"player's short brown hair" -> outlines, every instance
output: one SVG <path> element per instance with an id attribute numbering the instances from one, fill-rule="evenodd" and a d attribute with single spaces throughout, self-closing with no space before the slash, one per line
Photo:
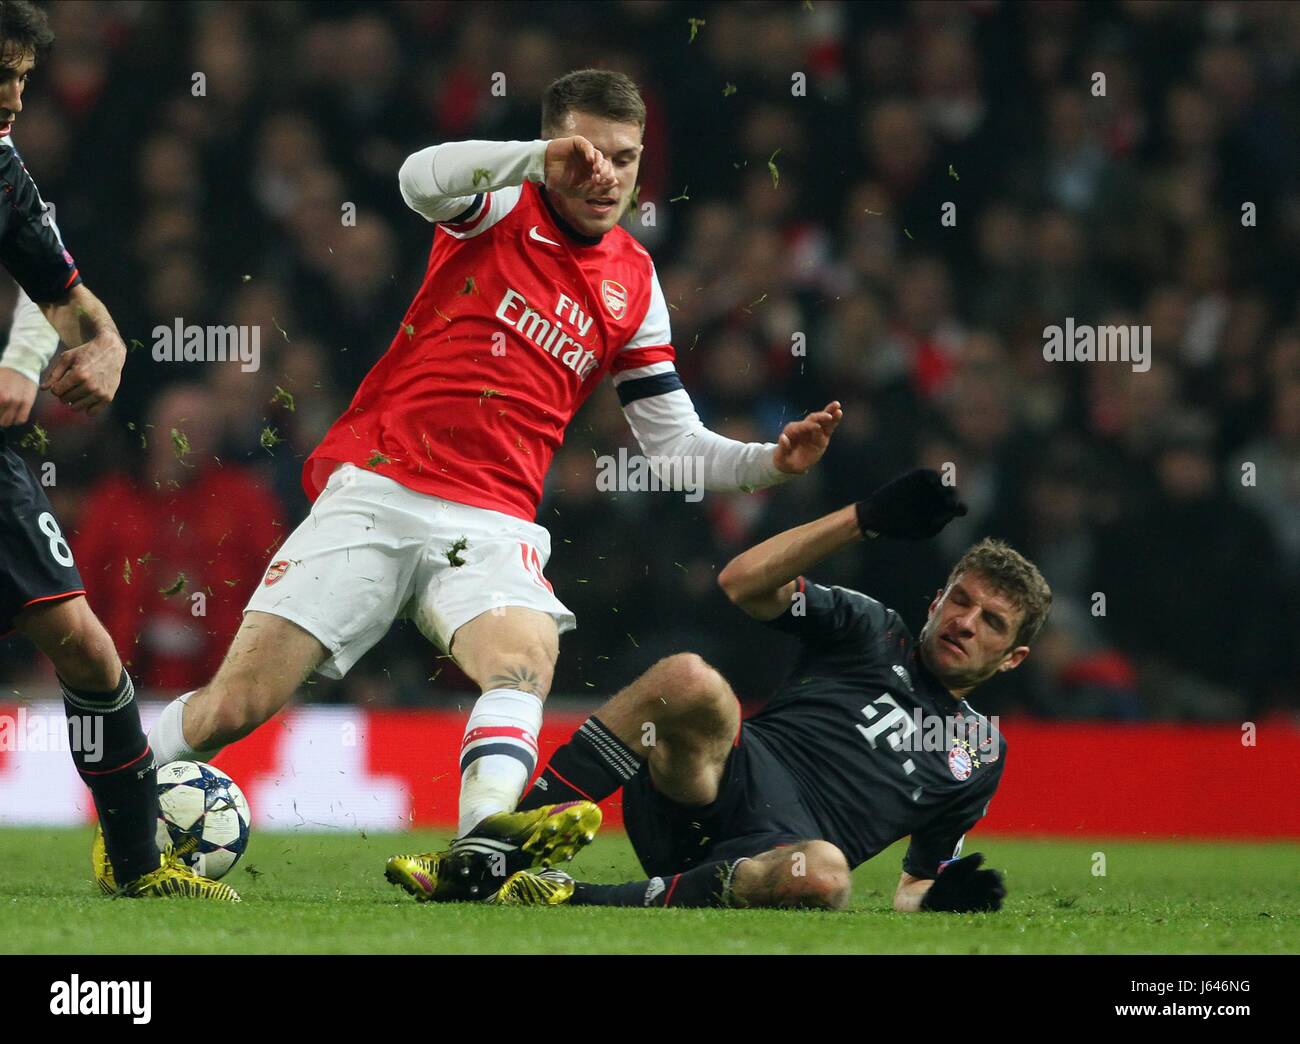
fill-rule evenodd
<path id="1" fill-rule="evenodd" d="M 541 124 L 543 136 L 547 136 L 559 128 L 565 116 L 572 110 L 622 123 L 636 123 L 644 130 L 646 115 L 646 108 L 637 86 L 631 78 L 620 72 L 596 69 L 583 69 L 570 72 L 551 83 L 543 95 Z"/>
<path id="2" fill-rule="evenodd" d="M 949 588 L 966 572 L 977 573 L 1022 611 L 1022 619 L 1012 646 L 1029 645 L 1037 636 L 1049 615 L 1052 601 L 1051 589 L 1035 565 L 1005 542 L 991 538 L 985 538 L 968 549 L 954 566 L 945 586 Z"/>
<path id="3" fill-rule="evenodd" d="M 29 54 L 38 59 L 46 56 L 56 37 L 50 27 L 46 12 L 27 0 L 1 0 L 0 5 L 0 64 L 17 66 L 25 55 Z"/>

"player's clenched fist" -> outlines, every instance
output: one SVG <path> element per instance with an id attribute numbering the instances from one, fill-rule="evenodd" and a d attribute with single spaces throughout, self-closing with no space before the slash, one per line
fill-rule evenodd
<path id="1" fill-rule="evenodd" d="M 819 461 L 828 446 L 830 438 L 842 418 L 842 409 L 839 401 L 829 403 L 822 411 L 810 413 L 805 419 L 787 424 L 779 438 L 773 457 L 773 462 L 778 470 L 787 474 L 803 474 Z"/>
<path id="2" fill-rule="evenodd" d="M 121 371 L 126 355 L 126 348 L 116 330 L 107 330 L 83 344 L 66 350 L 55 360 L 41 386 L 73 409 L 95 415 L 111 402 L 119 385 Z"/>
<path id="3" fill-rule="evenodd" d="M 583 197 L 598 191 L 615 187 L 617 180 L 612 163 L 584 136 L 573 136 L 549 140 L 546 148 L 544 170 L 546 188 L 569 197 Z"/>

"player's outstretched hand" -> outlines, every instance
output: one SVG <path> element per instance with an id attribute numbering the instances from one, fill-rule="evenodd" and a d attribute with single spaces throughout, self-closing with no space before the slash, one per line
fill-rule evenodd
<path id="1" fill-rule="evenodd" d="M 33 381 L 14 370 L 0 366 L 0 429 L 26 423 L 37 392 L 37 386 Z"/>
<path id="2" fill-rule="evenodd" d="M 938 472 L 931 469 L 916 469 L 885 484 L 856 505 L 859 526 L 866 537 L 882 536 L 910 539 L 923 539 L 935 536 L 954 518 L 968 514 L 966 506 L 958 500 L 955 488 L 944 484 Z"/>
<path id="3" fill-rule="evenodd" d="M 933 884 L 921 899 L 921 910 L 948 912 L 992 912 L 1000 910 L 1006 891 L 1001 873 L 993 869 L 980 869 L 984 859 L 982 853 L 974 853 L 943 866 Z"/>
<path id="4" fill-rule="evenodd" d="M 831 436 L 842 419 L 842 408 L 838 400 L 830 403 L 821 411 L 811 413 L 803 420 L 787 423 L 780 436 L 772 458 L 776 468 L 785 474 L 803 474 L 821 459 L 829 443 Z"/>
<path id="5" fill-rule="evenodd" d="M 116 330 L 106 331 L 76 347 L 66 349 L 55 360 L 41 386 L 77 411 L 83 411 L 92 416 L 100 412 L 112 401 L 120 382 L 121 371 L 126 355 L 126 348 Z"/>
<path id="6" fill-rule="evenodd" d="M 544 174 L 546 187 L 568 197 L 586 197 L 597 191 L 611 189 L 618 183 L 612 164 L 586 137 L 572 136 L 549 140 L 545 153 Z"/>

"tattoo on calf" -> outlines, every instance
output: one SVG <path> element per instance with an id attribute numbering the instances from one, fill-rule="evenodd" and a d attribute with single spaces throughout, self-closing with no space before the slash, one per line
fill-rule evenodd
<path id="1" fill-rule="evenodd" d="M 526 666 L 508 667 L 503 673 L 494 675 L 488 679 L 486 689 L 507 688 L 527 692 L 540 697 L 542 693 L 541 677 L 538 672 Z"/>

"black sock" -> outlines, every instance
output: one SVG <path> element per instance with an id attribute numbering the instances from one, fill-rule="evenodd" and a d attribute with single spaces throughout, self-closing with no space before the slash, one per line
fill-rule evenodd
<path id="1" fill-rule="evenodd" d="M 735 869 L 742 859 L 712 861 L 676 875 L 616 885 L 606 885 L 576 882 L 571 905 L 594 905 L 648 907 L 727 907 L 733 905 L 731 887 Z"/>
<path id="2" fill-rule="evenodd" d="M 517 809 L 523 811 L 561 802 L 585 799 L 598 802 L 609 796 L 635 775 L 642 762 L 629 747 L 593 715 L 583 723 L 566 744 L 556 749 L 543 772 L 518 804 Z"/>
<path id="3" fill-rule="evenodd" d="M 156 763 L 142 728 L 131 679 L 124 669 L 116 689 L 110 692 L 91 692 L 74 689 L 61 680 L 72 756 L 79 774 L 91 791 L 105 837 L 105 846 L 119 887 L 159 867 L 159 855 L 156 840 L 158 809 Z"/>

